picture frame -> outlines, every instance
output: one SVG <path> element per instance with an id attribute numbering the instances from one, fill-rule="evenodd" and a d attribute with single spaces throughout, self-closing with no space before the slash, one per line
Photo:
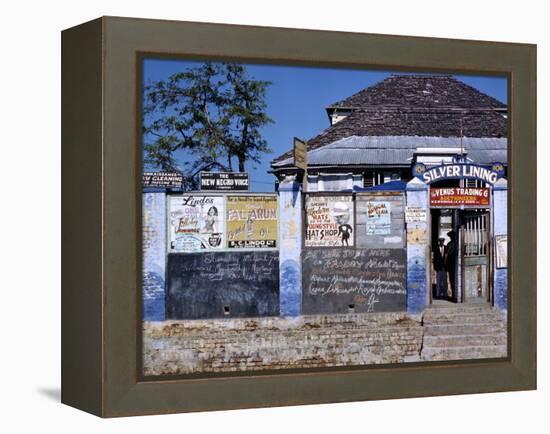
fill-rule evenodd
<path id="1" fill-rule="evenodd" d="M 102 18 L 62 31 L 62 402 L 101 417 L 108 417 L 383 399 L 536 389 L 536 45 L 351 33 L 109 17 Z M 140 102 L 138 96 L 140 73 L 137 67 L 140 56 L 153 53 L 157 56 L 244 60 L 272 64 L 324 66 L 507 75 L 509 90 L 509 147 L 508 230 L 509 350 L 507 358 L 476 360 L 346 367 L 324 370 L 247 373 L 189 378 L 143 378 L 140 370 L 141 320 L 140 286 L 141 199 L 139 137 Z"/>

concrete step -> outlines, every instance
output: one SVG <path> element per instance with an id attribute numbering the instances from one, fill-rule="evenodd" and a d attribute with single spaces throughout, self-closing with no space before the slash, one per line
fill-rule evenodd
<path id="1" fill-rule="evenodd" d="M 421 360 L 429 361 L 442 360 L 461 360 L 487 358 L 501 358 L 507 356 L 507 345 L 497 345 L 495 346 L 469 346 L 461 347 L 439 348 L 423 348 L 421 354 Z"/>
<path id="2" fill-rule="evenodd" d="M 445 348 L 456 347 L 479 346 L 492 346 L 507 345 L 507 337 L 505 333 L 499 333 L 497 334 L 465 335 L 454 335 L 424 336 L 423 344 L 423 348 Z"/>
<path id="3" fill-rule="evenodd" d="M 496 309 L 488 304 L 459 304 L 449 303 L 448 305 L 442 306 L 432 306 L 427 308 L 425 313 L 432 312 L 436 313 L 440 312 L 467 313 L 482 312 L 493 311 L 497 311 Z"/>
<path id="4" fill-rule="evenodd" d="M 464 313 L 458 314 L 446 314 L 448 315 L 440 314 L 436 315 L 426 314 L 423 317 L 423 322 L 425 325 L 432 324 L 472 324 L 505 322 L 500 314 L 493 312 L 488 312 L 486 313 L 481 313 L 473 315 Z"/>
<path id="5" fill-rule="evenodd" d="M 487 323 L 465 324 L 442 324 L 444 325 L 429 324 L 424 326 L 424 336 L 438 336 L 445 335 L 449 336 L 456 335 L 473 335 L 492 334 L 505 333 L 507 329 L 505 324 L 502 322 L 491 322 Z"/>

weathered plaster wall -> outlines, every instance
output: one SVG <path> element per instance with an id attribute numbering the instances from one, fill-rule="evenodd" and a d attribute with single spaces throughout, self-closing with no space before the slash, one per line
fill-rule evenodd
<path id="1" fill-rule="evenodd" d="M 301 304 L 302 284 L 301 280 L 302 272 L 301 258 L 302 242 L 302 195 L 299 183 L 292 181 L 280 183 L 279 192 L 279 261 L 280 265 L 279 272 L 279 278 L 280 292 L 279 296 L 280 304 L 280 314 L 283 316 L 296 316 L 300 315 L 301 309 Z"/>
<path id="2" fill-rule="evenodd" d="M 407 223 L 407 311 L 411 314 L 419 314 L 427 307 L 429 300 L 429 295 L 427 287 L 427 283 L 429 266 L 429 241 L 428 220 L 421 222 Z M 413 178 L 407 185 L 406 202 L 407 206 L 423 208 L 426 209 L 426 215 L 429 215 L 428 202 L 428 186 L 417 178 Z"/>
<path id="3" fill-rule="evenodd" d="M 402 313 L 383 313 L 377 314 L 329 315 L 303 316 L 294 319 L 277 317 L 250 319 L 207 320 L 152 322 L 144 323 L 144 375 L 183 374 L 213 372 L 226 372 L 275 369 L 326 367 L 369 364 L 394 363 L 419 360 L 422 338 L 422 326 Z"/>
<path id="4" fill-rule="evenodd" d="M 142 194 L 143 206 L 142 222 L 143 276 L 143 317 L 145 321 L 161 321 L 165 319 L 165 280 L 166 258 L 166 196 L 164 192 L 152 192 Z"/>
<path id="5" fill-rule="evenodd" d="M 495 246 L 495 237 L 499 235 L 507 235 L 507 192 L 507 180 L 501 179 L 493 186 L 493 242 Z M 508 306 L 508 268 L 496 268 L 496 254 L 493 258 L 494 272 L 494 302 L 495 306 L 502 310 L 507 310 Z"/>

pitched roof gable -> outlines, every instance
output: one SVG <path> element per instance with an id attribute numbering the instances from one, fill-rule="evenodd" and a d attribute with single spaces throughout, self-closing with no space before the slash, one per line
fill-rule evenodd
<path id="1" fill-rule="evenodd" d="M 505 104 L 486 94 L 449 75 L 393 75 L 372 86 L 368 87 L 345 99 L 328 106 L 327 110 L 335 108 L 362 108 L 376 106 L 420 107 L 460 108 L 467 109 L 490 108 L 507 108 Z"/>

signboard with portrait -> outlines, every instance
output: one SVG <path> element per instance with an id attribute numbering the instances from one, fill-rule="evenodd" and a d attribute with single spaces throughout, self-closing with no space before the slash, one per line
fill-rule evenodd
<path id="1" fill-rule="evenodd" d="M 444 207 L 448 208 L 465 206 L 486 207 L 490 206 L 490 192 L 489 188 L 430 188 L 430 206 L 435 207 Z"/>
<path id="2" fill-rule="evenodd" d="M 323 196 L 311 195 L 306 197 L 306 228 L 305 247 L 350 247 L 354 245 L 353 229 L 354 227 L 354 205 L 351 195 L 331 195 Z"/>
<path id="3" fill-rule="evenodd" d="M 277 214 L 277 196 L 227 196 L 227 248 L 277 248 L 277 233 L 278 229 Z"/>
<path id="4" fill-rule="evenodd" d="M 387 235 L 391 233 L 391 202 L 387 201 L 366 201 L 366 208 L 367 216 L 366 221 L 366 229 L 367 235 Z"/>
<path id="5" fill-rule="evenodd" d="M 169 242 L 168 251 L 173 252 L 195 252 L 203 250 L 220 249 L 225 247 L 225 211 L 224 198 L 220 196 L 197 195 L 169 196 L 168 212 L 169 228 Z"/>

